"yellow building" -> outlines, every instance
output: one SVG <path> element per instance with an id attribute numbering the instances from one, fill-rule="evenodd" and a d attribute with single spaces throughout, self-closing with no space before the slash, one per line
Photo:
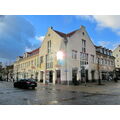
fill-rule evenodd
<path id="1" fill-rule="evenodd" d="M 38 79 L 38 74 L 39 60 L 39 48 L 35 50 L 32 50 L 34 51 L 24 53 L 24 56 L 19 56 L 14 64 L 14 76 L 15 80 L 18 79 L 27 78 L 31 78 Z"/>

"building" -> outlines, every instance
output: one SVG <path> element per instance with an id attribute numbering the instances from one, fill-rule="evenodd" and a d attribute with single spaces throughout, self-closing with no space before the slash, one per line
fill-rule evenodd
<path id="1" fill-rule="evenodd" d="M 115 58 L 115 69 L 117 77 L 119 77 L 120 80 L 120 45 L 117 46 L 119 47 L 116 47 L 113 51 L 113 55 Z"/>
<path id="2" fill-rule="evenodd" d="M 2 80 L 2 72 L 3 66 L 2 62 L 0 62 L 0 80 Z"/>
<path id="3" fill-rule="evenodd" d="M 38 80 L 38 70 L 37 70 L 39 66 L 39 60 L 38 62 L 39 58 L 38 60 L 39 56 L 39 48 L 34 50 L 33 51 L 24 53 L 23 57 L 21 56 L 19 56 L 14 64 L 14 76 L 15 80 L 16 80 L 24 78 L 33 78 L 37 80 Z"/>
<path id="4" fill-rule="evenodd" d="M 103 80 L 109 80 L 110 77 L 113 78 L 115 67 L 115 58 L 112 54 L 112 51 L 101 46 L 96 46 L 96 52 L 97 58 L 96 59 L 97 61 L 96 62 L 98 63 L 97 68 L 100 73 L 98 74 L 100 74 L 100 78 Z"/>
<path id="5" fill-rule="evenodd" d="M 14 69 L 13 65 L 7 65 L 3 67 L 2 70 L 2 76 L 1 80 L 6 81 L 14 81 L 13 74 Z"/>
<path id="6" fill-rule="evenodd" d="M 114 66 L 114 58 L 112 55 L 112 51 L 104 48 L 107 52 L 107 53 L 103 53 L 98 50 L 103 48 L 100 48 L 94 45 L 87 32 L 85 27 L 81 26 L 80 28 L 69 33 L 65 33 L 55 30 L 51 27 L 49 28 L 41 45 L 39 49 L 38 50 L 37 54 L 30 56 L 29 56 L 27 52 L 23 57 L 18 59 L 15 64 L 15 69 L 16 79 L 19 75 L 19 78 L 28 78 L 33 77 L 31 76 L 31 72 L 32 70 L 32 75 L 36 75 L 37 72 L 37 77 L 38 81 L 40 81 L 44 83 L 49 80 L 49 83 L 58 84 L 72 84 L 78 81 L 82 81 L 81 82 L 86 80 L 87 82 L 92 81 L 98 80 L 99 76 L 101 79 L 103 78 L 101 73 L 105 72 L 106 70 L 107 74 L 108 74 L 113 72 Z M 31 67 L 32 67 L 32 62 L 28 63 L 33 59 L 34 62 L 36 58 L 37 60 L 38 58 L 37 65 L 34 65 L 34 72 L 33 71 Z M 99 60 L 97 59 L 102 60 L 102 59 L 107 60 L 108 63 L 103 64 L 99 64 L 97 60 Z M 111 62 L 109 64 L 108 60 L 109 61 Z M 109 55 L 108 52 L 108 50 L 109 51 Z"/>
<path id="7" fill-rule="evenodd" d="M 115 60 L 115 66 L 116 68 L 120 68 L 120 44 L 118 47 L 113 50 L 113 55 L 116 59 Z"/>

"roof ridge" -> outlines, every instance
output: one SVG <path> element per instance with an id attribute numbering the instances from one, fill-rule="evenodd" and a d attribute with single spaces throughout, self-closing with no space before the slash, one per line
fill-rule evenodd
<path id="1" fill-rule="evenodd" d="M 54 31 L 60 35 L 62 37 L 69 37 L 73 35 L 76 31 L 78 31 L 78 29 L 71 32 L 67 33 L 65 33 L 55 30 Z"/>
<path id="2" fill-rule="evenodd" d="M 39 50 L 41 48 L 38 48 L 33 50 L 29 52 L 26 53 L 30 54 Z"/>

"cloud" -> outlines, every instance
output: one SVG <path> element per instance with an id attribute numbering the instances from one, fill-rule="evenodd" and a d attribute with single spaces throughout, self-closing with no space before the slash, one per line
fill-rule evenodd
<path id="1" fill-rule="evenodd" d="M 102 27 L 106 27 L 111 28 L 115 30 L 120 30 L 120 21 L 119 23 L 120 19 L 120 16 L 118 15 L 95 15 L 94 14 L 93 19 L 97 22 L 98 26 Z"/>
<path id="2" fill-rule="evenodd" d="M 32 49 L 27 47 L 25 48 L 25 52 L 29 52 L 33 50 Z"/>
<path id="3" fill-rule="evenodd" d="M 83 15 L 79 16 L 76 16 L 76 18 L 78 18 L 79 20 L 79 18 L 83 19 L 88 20 L 91 22 L 96 22 L 97 24 L 97 29 L 106 28 L 110 28 L 111 29 L 119 35 L 120 35 L 120 15 Z"/>
<path id="4" fill-rule="evenodd" d="M 119 43 L 120 45 L 120 40 L 116 41 L 118 42 L 114 41 L 98 41 L 97 44 L 98 46 L 102 46 L 110 49 L 113 50 L 117 47 L 118 47 Z"/>
<path id="5" fill-rule="evenodd" d="M 106 47 L 111 44 L 109 41 L 100 41 L 97 43 L 101 46 Z"/>
<path id="6" fill-rule="evenodd" d="M 36 39 L 40 41 L 41 42 L 44 40 L 45 36 L 36 36 Z"/>
<path id="7" fill-rule="evenodd" d="M 5 15 L 7 16 L 0 16 L 0 58 L 2 58 L 12 60 L 16 58 L 17 56 L 21 55 L 25 52 L 26 48 L 30 48 L 32 49 L 38 46 L 34 43 L 36 43 L 34 37 L 35 39 L 35 30 L 32 24 L 22 17 L 20 16 L 15 16 L 7 15 L 9 16 Z"/>
<path id="8" fill-rule="evenodd" d="M 120 41 L 117 42 L 112 44 L 111 45 L 111 49 L 113 50 L 118 47 L 119 44 L 120 46 Z"/>
<path id="9" fill-rule="evenodd" d="M 76 18 L 79 19 L 81 18 L 82 19 L 88 20 L 92 22 L 94 22 L 94 19 L 92 15 L 76 15 Z"/>

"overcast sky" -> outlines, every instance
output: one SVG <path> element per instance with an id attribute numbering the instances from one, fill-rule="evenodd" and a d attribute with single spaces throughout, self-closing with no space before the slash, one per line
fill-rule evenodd
<path id="1" fill-rule="evenodd" d="M 72 16 L 62 15 L 64 16 L 56 15 L 40 15 L 34 16 L 36 15 L 22 16 L 14 16 L 8 15 L 6 16 L 0 16 L 0 56 L 1 60 L 8 60 L 13 61 L 18 56 L 23 55 L 24 52 L 32 50 L 39 47 L 47 31 L 48 27 L 53 26 L 53 28 L 59 31 L 67 33 L 79 28 L 81 26 L 79 25 L 84 25 L 95 45 L 101 45 L 110 49 L 114 49 L 120 42 L 120 16 L 84 16 L 76 15 Z"/>

